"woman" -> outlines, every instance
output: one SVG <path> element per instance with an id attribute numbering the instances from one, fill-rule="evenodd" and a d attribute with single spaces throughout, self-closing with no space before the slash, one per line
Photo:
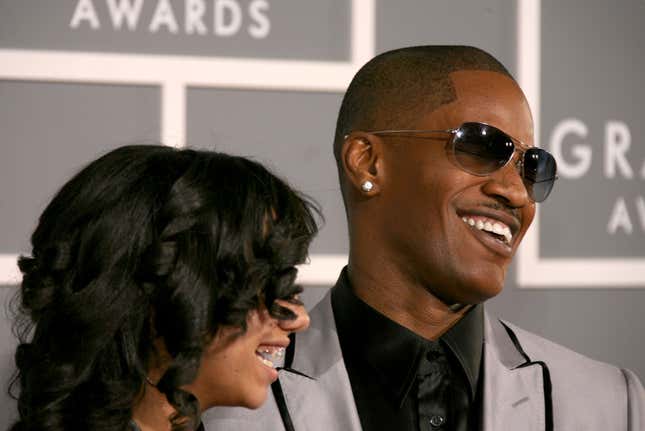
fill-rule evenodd
<path id="1" fill-rule="evenodd" d="M 288 334 L 308 327 L 308 317 L 297 296 L 301 289 L 294 285 L 297 265 L 305 260 L 309 243 L 318 230 L 311 212 L 316 208 L 259 164 L 243 158 L 211 152 L 173 149 L 161 146 L 125 146 L 94 161 L 63 186 L 45 210 L 32 237 L 32 256 L 18 259 L 23 278 L 19 294 L 20 308 L 16 325 L 21 343 L 16 352 L 19 419 L 11 430 L 196 430 L 200 412 L 214 405 L 240 405 L 255 409 L 265 401 L 268 385 L 277 378 L 276 366 L 289 341 Z"/>

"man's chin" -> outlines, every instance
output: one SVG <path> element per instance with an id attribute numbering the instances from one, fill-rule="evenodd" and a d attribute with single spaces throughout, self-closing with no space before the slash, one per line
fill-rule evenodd
<path id="1" fill-rule="evenodd" d="M 460 286 L 456 284 L 453 294 L 448 298 L 450 302 L 445 302 L 449 305 L 456 303 L 467 305 L 474 305 L 482 303 L 498 295 L 503 290 L 504 280 L 492 280 L 489 276 L 484 279 L 476 278 Z"/>

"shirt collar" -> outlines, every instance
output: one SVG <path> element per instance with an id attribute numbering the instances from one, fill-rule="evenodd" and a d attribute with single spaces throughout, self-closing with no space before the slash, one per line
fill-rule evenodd
<path id="1" fill-rule="evenodd" d="M 356 296 L 351 288 L 345 267 L 332 293 L 332 304 L 345 360 L 358 362 L 370 368 L 370 373 L 384 385 L 389 388 L 395 402 L 400 406 L 414 382 L 420 357 L 424 354 L 428 341 L 406 328 L 391 320 L 371 307 Z M 465 372 L 473 399 L 477 388 L 483 343 L 483 306 L 476 305 L 440 338 L 454 355 Z"/>
<path id="2" fill-rule="evenodd" d="M 480 367 L 483 351 L 484 329 L 484 308 L 480 303 L 471 308 L 457 323 L 444 334 L 441 338 L 447 345 L 450 350 L 456 357 L 465 373 L 468 380 L 472 396 L 474 397 L 476 392 L 479 378 Z"/>

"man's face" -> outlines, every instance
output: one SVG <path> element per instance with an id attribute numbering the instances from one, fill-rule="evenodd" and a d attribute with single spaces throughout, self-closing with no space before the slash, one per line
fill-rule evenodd
<path id="1" fill-rule="evenodd" d="M 459 168 L 449 157 L 448 135 L 439 135 L 437 140 L 382 137 L 384 180 L 378 206 L 382 216 L 380 226 L 383 232 L 388 253 L 403 277 L 426 288 L 446 303 L 479 303 L 499 293 L 502 289 L 508 265 L 535 214 L 535 204 L 530 201 L 515 163 L 509 163 L 503 168 L 487 176 L 475 176 Z M 456 100 L 420 117 L 414 129 L 443 130 L 456 128 L 465 122 L 483 122 L 498 128 L 529 146 L 533 146 L 533 125 L 529 108 L 522 92 L 511 79 L 499 73 L 484 71 L 461 71 L 450 74 L 457 94 Z M 506 244 L 494 235 L 477 227 L 479 221 L 509 227 L 512 234 L 510 243 Z"/>

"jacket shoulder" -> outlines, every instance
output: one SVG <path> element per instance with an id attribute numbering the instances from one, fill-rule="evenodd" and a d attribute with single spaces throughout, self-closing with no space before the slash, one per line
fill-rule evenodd
<path id="1" fill-rule="evenodd" d="M 636 430 L 645 424 L 645 392 L 641 383 L 634 373 L 610 364 L 590 358 L 538 335 L 525 330 L 507 322 L 503 322 L 515 335 L 524 352 L 532 362 L 541 361 L 548 367 L 551 381 L 554 418 L 557 425 L 559 418 L 591 415 L 596 422 L 606 420 L 607 429 L 621 429 Z M 627 423 L 625 427 L 617 426 L 619 421 Z"/>
<path id="2" fill-rule="evenodd" d="M 518 339 L 521 346 L 524 351 L 532 361 L 543 361 L 550 367 L 563 368 L 573 372 L 577 370 L 582 374 L 587 376 L 591 373 L 602 377 L 611 378 L 621 377 L 621 372 L 619 368 L 613 365 L 593 359 L 538 335 L 523 329 L 509 322 L 503 321 L 504 325 L 511 329 Z"/>

